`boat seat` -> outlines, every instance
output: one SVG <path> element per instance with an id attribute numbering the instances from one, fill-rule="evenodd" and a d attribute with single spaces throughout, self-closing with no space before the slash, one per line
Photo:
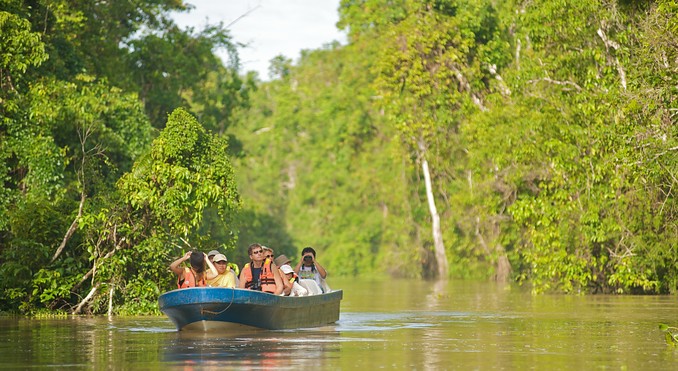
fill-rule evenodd
<path id="1" fill-rule="evenodd" d="M 317 295 L 322 294 L 322 291 L 318 284 L 313 280 L 311 279 L 300 279 L 298 283 L 308 291 L 308 295 Z"/>

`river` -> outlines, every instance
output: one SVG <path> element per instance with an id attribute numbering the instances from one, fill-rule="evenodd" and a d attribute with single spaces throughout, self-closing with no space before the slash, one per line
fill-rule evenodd
<path id="1" fill-rule="evenodd" d="M 366 280 L 332 279 L 331 286 L 344 291 L 340 320 L 335 324 L 321 328 L 224 334 L 178 332 L 166 317 L 83 317 L 46 319 L 0 318 L 0 367 L 6 369 L 34 368 L 71 369 L 264 369 L 288 370 L 313 369 L 405 369 L 410 370 L 565 369 L 578 370 L 598 369 L 661 370 L 678 369 L 678 347 L 668 346 L 657 324 L 664 323 L 678 327 L 678 298 L 674 296 L 598 296 L 532 295 L 524 288 L 487 283 L 454 281 L 436 283 L 413 280 Z"/>

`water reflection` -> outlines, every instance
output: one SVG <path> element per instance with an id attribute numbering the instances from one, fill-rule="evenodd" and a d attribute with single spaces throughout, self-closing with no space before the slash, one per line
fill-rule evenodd
<path id="1" fill-rule="evenodd" d="M 324 330 L 317 330 L 246 331 L 241 333 L 228 335 L 211 333 L 177 332 L 167 341 L 162 350 L 163 355 L 162 360 L 178 366 L 190 367 L 195 366 L 216 368 L 225 366 L 268 369 L 272 368 L 284 369 L 290 366 L 315 368 L 324 366 L 323 360 L 334 355 L 339 349 L 337 334 L 332 327 Z"/>

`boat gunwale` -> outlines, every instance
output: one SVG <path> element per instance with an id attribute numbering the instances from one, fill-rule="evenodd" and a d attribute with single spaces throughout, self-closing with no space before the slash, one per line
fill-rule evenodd
<path id="1" fill-rule="evenodd" d="M 236 288 L 208 287 L 194 287 L 190 288 L 175 289 L 161 294 L 158 300 L 159 301 L 160 309 L 182 305 L 195 304 L 205 304 L 209 303 L 216 304 L 224 303 L 262 305 L 266 306 L 277 305 L 284 308 L 289 308 L 300 307 L 338 300 L 340 301 L 343 297 L 343 290 L 334 290 L 330 292 L 316 295 L 302 296 L 283 296 L 252 290 Z M 224 292 L 224 295 L 217 295 L 216 292 Z M 181 299 L 181 303 L 175 303 Z"/>

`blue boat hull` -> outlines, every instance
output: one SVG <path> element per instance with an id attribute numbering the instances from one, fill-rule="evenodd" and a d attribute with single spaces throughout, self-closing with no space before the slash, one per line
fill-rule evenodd
<path id="1" fill-rule="evenodd" d="M 203 287 L 197 288 L 178 289 L 162 294 L 159 298 L 159 309 L 168 316 L 179 330 L 206 330 L 227 328 L 250 327 L 268 329 L 282 329 L 316 327 L 334 323 L 339 319 L 340 303 L 344 293 L 340 290 L 320 295 L 300 297 L 291 297 L 279 296 L 251 290 L 224 288 Z"/>

